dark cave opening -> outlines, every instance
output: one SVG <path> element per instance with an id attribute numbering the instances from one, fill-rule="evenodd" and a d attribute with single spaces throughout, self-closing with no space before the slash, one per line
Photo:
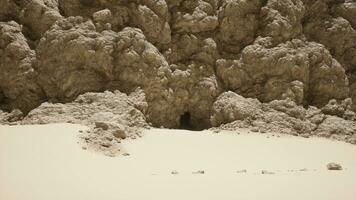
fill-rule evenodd
<path id="1" fill-rule="evenodd" d="M 1 89 L 0 90 L 0 104 L 2 104 L 3 103 L 5 99 L 5 95 L 3 93 Z"/>
<path id="2" fill-rule="evenodd" d="M 193 126 L 191 124 L 191 116 L 189 112 L 186 112 L 180 116 L 179 129 L 194 130 Z"/>
<path id="3" fill-rule="evenodd" d="M 178 129 L 188 130 L 193 131 L 201 131 L 208 127 L 205 127 L 199 126 L 199 124 L 204 124 L 198 120 L 198 121 L 191 116 L 190 112 L 185 112 L 180 116 L 180 120 Z"/>

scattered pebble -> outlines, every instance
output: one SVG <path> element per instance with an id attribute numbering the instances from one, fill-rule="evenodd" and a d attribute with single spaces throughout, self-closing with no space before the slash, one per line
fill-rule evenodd
<path id="1" fill-rule="evenodd" d="M 195 174 L 205 174 L 205 171 L 203 170 L 199 170 L 195 172 L 192 173 Z"/>
<path id="2" fill-rule="evenodd" d="M 327 164 L 327 169 L 330 170 L 342 170 L 342 166 L 340 164 L 336 163 L 331 163 Z"/>
<path id="3" fill-rule="evenodd" d="M 112 144 L 107 142 L 105 142 L 100 145 L 106 148 L 110 147 Z"/>
<path id="4" fill-rule="evenodd" d="M 250 131 L 255 132 L 259 132 L 259 128 L 258 127 L 254 127 L 250 129 L 252 130 Z"/>
<path id="5" fill-rule="evenodd" d="M 271 175 L 276 173 L 272 172 L 266 170 L 262 170 L 261 172 L 262 174 L 266 174 Z"/>
<path id="6" fill-rule="evenodd" d="M 245 169 L 241 170 L 238 170 L 235 172 L 240 173 L 247 173 L 247 170 Z"/>
<path id="7" fill-rule="evenodd" d="M 302 172 L 309 171 L 305 168 L 302 168 L 304 169 L 300 169 L 299 171 L 304 171 Z"/>
<path id="8" fill-rule="evenodd" d="M 260 131 L 260 133 L 267 133 L 267 129 L 266 128 L 262 128 L 258 131 Z"/>
<path id="9" fill-rule="evenodd" d="M 120 129 L 116 130 L 113 132 L 113 134 L 116 138 L 125 139 L 126 139 L 127 135 L 126 135 L 125 131 L 124 131 Z"/>
<path id="10" fill-rule="evenodd" d="M 130 154 L 128 153 L 124 153 L 121 155 L 126 156 L 130 156 Z"/>
<path id="11" fill-rule="evenodd" d="M 87 150 L 87 147 L 86 146 L 82 146 L 83 151 L 84 150 Z"/>
<path id="12" fill-rule="evenodd" d="M 79 130 L 79 133 L 83 133 L 83 130 Z"/>
<path id="13" fill-rule="evenodd" d="M 172 170 L 171 174 L 175 175 L 180 173 L 177 171 L 173 171 Z"/>

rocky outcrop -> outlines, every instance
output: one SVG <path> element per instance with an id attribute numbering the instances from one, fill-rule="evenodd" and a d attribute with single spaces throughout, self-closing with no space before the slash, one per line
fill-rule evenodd
<path id="1" fill-rule="evenodd" d="M 226 87 L 244 96 L 257 98 L 265 103 L 277 99 L 284 99 L 288 98 L 299 104 L 323 106 L 331 99 L 343 99 L 348 97 L 349 87 L 345 71 L 341 66 L 329 53 L 322 45 L 297 39 L 282 43 L 275 47 L 269 47 L 272 41 L 268 38 L 258 38 L 254 44 L 247 47 L 243 50 L 240 60 L 231 60 L 221 59 L 217 61 L 217 73 L 220 79 L 224 82 Z"/>
<path id="2" fill-rule="evenodd" d="M 286 0 L 282 1 L 276 0 L 269 0 L 264 7 L 261 8 L 260 13 L 260 22 L 262 29 L 260 35 L 266 37 L 271 37 L 274 39 L 274 43 L 284 42 L 297 37 L 302 33 L 303 29 L 302 22 L 302 18 L 304 17 L 305 9 L 303 2 L 300 0 Z"/>
<path id="3" fill-rule="evenodd" d="M 170 41 L 171 30 L 168 21 L 168 16 L 169 14 L 167 5 L 164 0 L 154 1 L 141 0 L 129 1 L 125 0 L 115 1 L 117 0 L 99 1 L 63 0 L 59 0 L 59 5 L 65 16 L 82 16 L 86 18 L 93 18 L 96 23 L 107 23 L 113 31 L 119 31 L 128 26 L 140 28 L 151 43 L 161 46 L 167 45 Z M 97 16 L 104 14 L 102 10 L 110 11 L 111 14 L 103 20 L 104 19 Z"/>
<path id="4" fill-rule="evenodd" d="M 321 110 L 314 107 L 310 107 L 306 109 L 301 106 L 296 105 L 296 103 L 290 100 L 275 100 L 269 103 L 260 103 L 257 99 L 245 98 L 233 92 L 225 92 L 219 96 L 216 102 L 214 102 L 211 119 L 213 126 L 220 126 L 220 129 L 224 129 L 233 130 L 239 128 L 252 128 L 251 131 L 258 131 L 264 133 L 269 131 L 302 136 L 305 137 L 317 136 L 331 138 L 348 142 L 356 145 L 356 114 L 349 110 L 348 103 L 344 102 L 338 104 L 333 100 Z M 334 116 L 337 114 L 342 115 L 342 117 Z"/>
<path id="5" fill-rule="evenodd" d="M 38 74 L 34 67 L 36 52 L 29 47 L 26 39 L 22 33 L 22 26 L 13 21 L 8 22 L 0 22 L 0 76 L 0 108 L 6 110 L 11 110 L 15 108 L 21 109 L 22 111 L 27 112 L 34 108 L 44 101 L 44 96 L 41 88 L 37 83 Z"/>
<path id="6" fill-rule="evenodd" d="M 85 131 L 81 131 L 80 138 L 81 136 L 83 148 L 102 152 L 106 155 L 110 156 L 114 156 L 121 153 L 120 144 L 120 140 L 124 139 L 128 137 L 132 138 L 141 137 L 141 130 L 149 127 L 146 121 L 145 114 L 147 110 L 147 105 L 144 94 L 141 90 L 137 90 L 128 95 L 124 94 L 118 91 L 113 92 L 95 93 L 87 93 L 79 96 L 76 100 L 71 103 L 61 104 L 44 103 L 40 106 L 29 113 L 21 122 L 21 124 L 36 124 L 59 123 L 70 123 L 83 124 L 89 126 L 89 130 Z M 14 116 L 11 112 L 8 116 Z"/>
<path id="7" fill-rule="evenodd" d="M 218 12 L 219 20 L 219 28 L 217 36 L 221 45 L 223 50 L 233 53 L 237 53 L 246 46 L 252 43 L 255 39 L 259 24 L 258 16 L 262 3 L 260 0 L 245 0 L 241 1 L 237 0 L 227 0 L 222 2 Z"/>
<path id="8" fill-rule="evenodd" d="M 146 108 L 145 119 L 157 127 L 178 128 L 185 119 L 192 129 L 202 129 L 236 120 L 240 121 L 247 115 L 253 119 L 258 116 L 257 124 L 268 121 L 267 117 L 259 116 L 261 111 L 266 116 L 275 116 L 276 121 L 267 124 L 284 124 L 286 118 L 291 129 L 299 129 L 298 133 L 315 131 L 316 121 L 323 115 L 337 116 L 341 119 L 352 121 L 351 109 L 356 110 L 356 86 L 356 62 L 355 1 L 349 0 L 221 0 L 159 0 L 155 1 L 141 0 L 85 0 L 18 0 L 14 1 L 0 0 L 0 68 L 4 73 L 0 74 L 0 108 L 9 111 L 19 108 L 25 114 L 43 102 L 62 103 L 74 101 L 79 95 L 89 92 L 120 91 L 128 94 L 140 88 L 145 95 Z M 301 117 L 308 114 L 295 115 L 283 110 L 280 106 L 273 106 L 276 102 L 287 107 L 294 102 L 293 107 L 303 106 L 308 107 L 316 106 L 319 113 L 309 121 Z M 260 103 L 250 104 L 250 98 L 257 98 Z M 238 109 L 240 102 L 247 111 Z M 227 96 L 218 96 L 230 90 Z M 254 105 L 259 112 L 252 112 Z M 235 95 L 242 96 L 231 98 Z"/>
<path id="9" fill-rule="evenodd" d="M 143 34 L 139 29 L 131 28 L 126 28 L 118 34 L 118 40 L 116 41 L 114 54 L 115 56 L 113 63 L 114 63 L 113 75 L 114 79 L 109 88 L 117 88 L 125 92 L 131 91 L 140 86 L 145 92 L 147 101 L 149 105 L 147 113 L 148 119 L 156 126 L 165 125 L 163 126 L 171 127 L 173 113 L 171 113 L 171 92 L 168 87 L 168 79 L 171 75 L 171 71 L 167 62 L 164 57 L 155 46 L 148 42 Z"/>
<path id="10" fill-rule="evenodd" d="M 0 11 L 0 21 L 4 21 L 4 22 L 13 20 L 23 25 L 23 32 L 28 39 L 31 46 L 35 46 L 39 40 L 43 35 L 51 26 L 54 22 L 62 18 L 59 12 L 57 0 L 25 0 L 17 1 L 1 0 L 0 3 L 1 6 Z"/>
<path id="11" fill-rule="evenodd" d="M 69 18 L 57 21 L 50 30 L 46 32 L 36 49 L 37 55 L 37 61 L 36 65 L 39 76 L 39 81 L 43 88 L 48 98 L 54 101 L 70 101 L 75 99 L 79 95 L 91 91 L 103 91 L 107 83 L 113 76 L 113 59 L 111 55 L 114 51 L 114 42 L 117 37 L 117 33 L 110 31 L 105 31 L 101 33 L 96 32 L 96 29 L 92 21 L 79 17 L 69 17 Z"/>

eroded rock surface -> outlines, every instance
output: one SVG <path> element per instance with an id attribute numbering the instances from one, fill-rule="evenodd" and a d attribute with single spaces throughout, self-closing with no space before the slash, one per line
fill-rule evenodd
<path id="1" fill-rule="evenodd" d="M 107 91 L 103 93 L 88 93 L 81 95 L 72 102 L 64 104 L 60 103 L 53 104 L 51 103 L 45 103 L 30 112 L 21 122 L 21 124 L 37 124 L 60 123 L 68 123 L 83 124 L 90 127 L 89 131 L 81 134 L 85 147 L 94 150 L 99 150 L 108 155 L 117 155 L 120 150 L 119 144 L 121 139 L 125 139 L 127 137 L 140 137 L 141 130 L 149 127 L 146 121 L 145 114 L 147 110 L 147 105 L 144 94 L 140 89 L 131 93 L 129 96 L 118 91 L 112 92 Z"/>
<path id="2" fill-rule="evenodd" d="M 19 108 L 24 115 L 44 102 L 49 102 L 50 107 L 62 103 L 79 105 L 78 96 L 88 92 L 120 91 L 128 95 L 139 89 L 145 97 L 145 110 L 140 112 L 146 121 L 157 127 L 179 128 L 184 120 L 190 129 L 202 129 L 227 123 L 258 127 L 261 131 L 283 129 L 298 134 L 310 135 L 344 135 L 347 141 L 353 137 L 356 102 L 356 2 L 352 0 L 208 0 L 98 0 L 0 0 L 0 109 L 10 112 Z M 336 122 L 347 127 L 336 134 L 331 127 Z"/>
<path id="3" fill-rule="evenodd" d="M 303 136 L 303 137 L 318 136 L 340 140 L 355 144 L 356 132 L 356 114 L 348 109 L 346 101 L 340 104 L 334 103 L 337 100 L 333 100 L 321 110 L 315 107 L 310 107 L 306 109 L 298 105 L 289 99 L 283 100 L 275 100 L 268 103 L 260 103 L 257 99 L 245 98 L 233 92 L 225 92 L 219 96 L 213 107 L 213 113 L 211 117 L 211 121 L 214 126 L 220 126 L 221 129 L 233 130 L 239 128 L 251 128 L 252 131 L 264 133 L 268 131 Z M 341 117 L 336 116 L 337 113 Z"/>
<path id="4" fill-rule="evenodd" d="M 35 69 L 34 64 L 36 57 L 36 52 L 30 48 L 25 37 L 22 33 L 22 27 L 14 21 L 8 22 L 0 22 L 0 76 L 0 109 L 8 110 L 10 111 L 15 108 L 21 109 L 22 111 L 27 112 L 39 105 L 44 100 L 44 96 L 41 87 L 37 84 L 38 74 Z"/>

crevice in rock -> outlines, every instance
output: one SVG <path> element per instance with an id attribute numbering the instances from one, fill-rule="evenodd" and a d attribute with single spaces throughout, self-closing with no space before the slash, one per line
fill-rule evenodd
<path id="1" fill-rule="evenodd" d="M 2 105 L 3 104 L 5 99 L 5 95 L 3 93 L 1 89 L 0 91 L 0 105 Z"/>
<path id="2" fill-rule="evenodd" d="M 183 129 L 190 130 L 192 129 L 191 121 L 191 117 L 189 112 L 186 112 L 180 116 L 180 118 L 179 129 Z"/>
<path id="3" fill-rule="evenodd" d="M 185 112 L 180 116 L 179 125 L 178 129 L 194 131 L 201 131 L 205 129 L 211 128 L 211 126 L 204 126 L 202 125 L 203 123 L 196 119 L 195 119 L 192 117 L 190 112 Z"/>

